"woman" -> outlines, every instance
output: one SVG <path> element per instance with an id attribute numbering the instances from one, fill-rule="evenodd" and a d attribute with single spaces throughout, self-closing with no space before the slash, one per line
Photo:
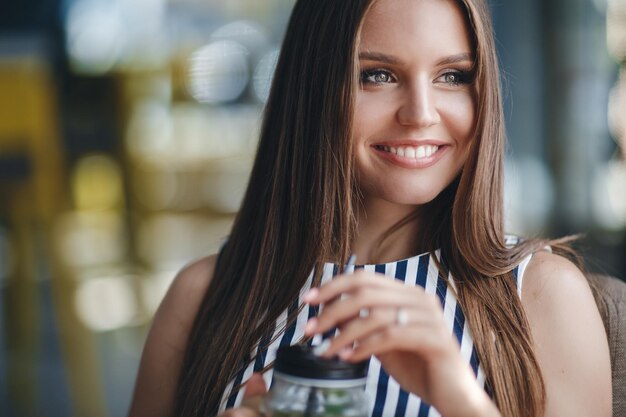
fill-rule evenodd
<path id="1" fill-rule="evenodd" d="M 337 354 L 349 362 L 371 358 L 367 388 L 372 398 L 372 415 L 516 416 L 609 416 L 611 412 L 610 363 L 603 326 L 587 282 L 576 265 L 545 249 L 548 245 L 558 252 L 562 242 L 529 240 L 506 245 L 502 210 L 502 160 L 504 137 L 497 62 L 487 6 L 483 0 L 298 0 L 292 14 L 267 105 L 258 152 L 245 198 L 228 240 L 219 255 L 201 260 L 180 271 L 158 311 L 142 357 L 131 416 L 210 416 L 226 411 L 230 415 L 249 415 L 249 409 L 239 407 L 247 380 L 259 391 L 259 372 L 270 383 L 272 359 L 278 344 L 319 343 L 321 335 L 340 327 L 339 335 L 330 335 L 327 356 Z M 334 276 L 351 253 L 355 253 L 363 269 L 352 275 Z"/>

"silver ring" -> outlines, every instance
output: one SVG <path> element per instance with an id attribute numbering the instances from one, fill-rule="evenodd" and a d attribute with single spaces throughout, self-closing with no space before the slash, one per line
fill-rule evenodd
<path id="1" fill-rule="evenodd" d="M 408 313 L 407 312 L 404 308 L 401 307 L 397 309 L 395 320 L 396 325 L 400 326 L 401 327 L 407 325 L 409 321 Z"/>
<path id="2" fill-rule="evenodd" d="M 369 317 L 370 313 L 370 312 L 369 308 L 365 307 L 359 310 L 359 318 L 365 318 Z"/>

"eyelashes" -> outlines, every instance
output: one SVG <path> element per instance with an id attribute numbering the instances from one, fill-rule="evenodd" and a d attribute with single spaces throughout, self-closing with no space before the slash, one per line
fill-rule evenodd
<path id="1" fill-rule="evenodd" d="M 362 85 L 380 86 L 381 85 L 397 82 L 397 79 L 390 70 L 382 69 L 369 69 L 367 70 L 362 70 L 360 74 L 360 81 Z M 455 70 L 448 70 L 435 79 L 435 83 L 442 83 L 454 87 L 462 85 L 467 85 L 473 83 L 475 74 L 474 71 L 462 70 L 457 69 Z"/>
<path id="2" fill-rule="evenodd" d="M 474 80 L 474 73 L 469 71 L 454 70 L 456 71 L 449 71 L 443 74 L 440 78 L 444 79 L 444 83 L 452 85 L 471 84 Z"/>
<path id="3" fill-rule="evenodd" d="M 370 70 L 365 70 L 361 71 L 360 80 L 362 84 L 367 85 L 379 85 L 396 81 L 391 72 L 383 69 L 374 69 Z"/>

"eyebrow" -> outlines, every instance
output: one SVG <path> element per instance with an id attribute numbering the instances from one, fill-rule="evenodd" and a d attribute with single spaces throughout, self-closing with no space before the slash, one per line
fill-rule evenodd
<path id="1" fill-rule="evenodd" d="M 396 58 L 392 56 L 382 53 L 365 51 L 359 53 L 359 59 L 363 59 L 367 60 L 383 62 L 385 63 L 399 65 L 400 61 Z"/>
<path id="2" fill-rule="evenodd" d="M 395 65 L 400 65 L 401 61 L 397 58 L 391 55 L 386 54 L 377 52 L 364 51 L 359 53 L 359 59 L 369 60 L 382 62 Z M 456 63 L 468 61 L 473 62 L 474 58 L 473 54 L 469 53 L 461 53 L 453 55 L 444 58 L 437 62 L 437 66 L 454 64 Z"/>
<path id="3" fill-rule="evenodd" d="M 437 65 L 447 65 L 468 61 L 474 63 L 474 58 L 473 54 L 469 53 L 461 53 L 459 54 L 453 55 L 446 57 L 439 61 L 438 61 Z"/>

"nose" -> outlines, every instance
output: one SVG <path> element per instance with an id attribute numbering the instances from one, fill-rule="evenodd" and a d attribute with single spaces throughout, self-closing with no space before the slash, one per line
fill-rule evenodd
<path id="1" fill-rule="evenodd" d="M 398 121 L 401 125 L 421 127 L 428 127 L 437 124 L 441 121 L 439 113 L 437 109 L 433 95 L 432 87 L 428 80 L 419 80 L 407 86 L 400 106 L 397 112 L 397 117 Z"/>

